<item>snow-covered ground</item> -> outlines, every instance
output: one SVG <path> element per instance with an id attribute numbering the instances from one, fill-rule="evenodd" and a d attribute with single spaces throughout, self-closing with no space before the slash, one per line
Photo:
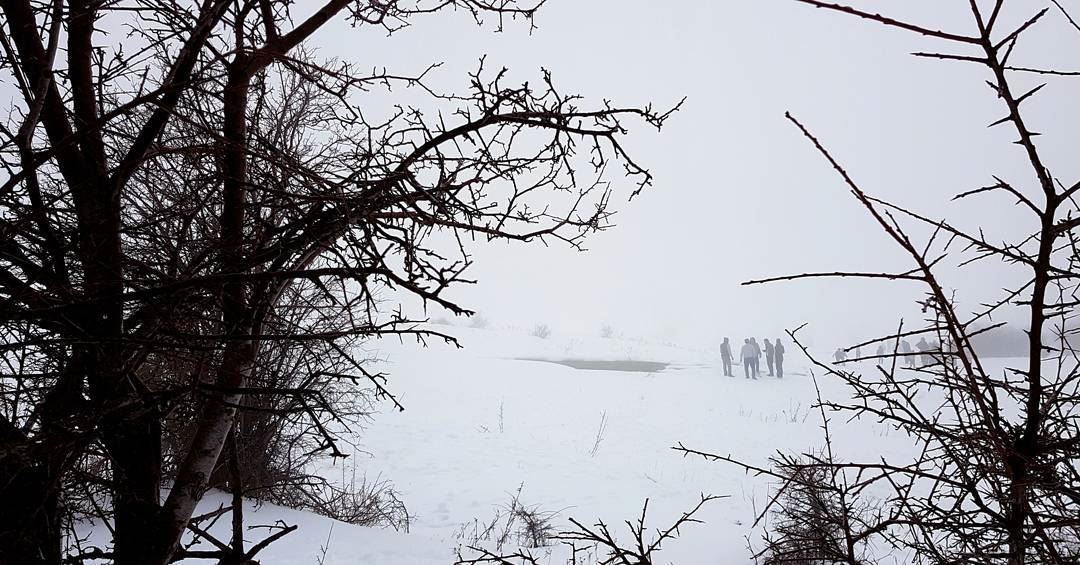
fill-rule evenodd
<path id="1" fill-rule="evenodd" d="M 636 341 L 595 337 L 531 337 L 527 331 L 435 327 L 459 336 L 463 349 L 432 342 L 429 347 L 387 341 L 371 344 L 381 370 L 391 373 L 390 386 L 407 408 L 400 414 L 387 405 L 355 440 L 362 450 L 349 459 L 362 475 L 392 480 L 414 517 L 408 533 L 356 527 L 266 504 L 250 511 L 249 523 L 297 523 L 301 528 L 259 554 L 262 564 L 312 563 L 370 565 L 452 563 L 463 523 L 488 520 L 521 487 L 521 503 L 557 513 L 555 523 L 562 527 L 572 517 L 588 525 L 601 518 L 619 532 L 625 519 L 635 519 L 648 498 L 650 527 L 667 527 L 704 494 L 728 496 L 708 504 L 698 516 L 705 522 L 685 527 L 680 538 L 663 546 L 662 563 L 750 563 L 746 539 L 756 536 L 749 527 L 769 496 L 769 479 L 750 475 L 731 465 L 684 457 L 671 449 L 679 443 L 762 465 L 777 451 L 802 452 L 822 445 L 819 415 L 809 409 L 816 397 L 805 359 L 789 344 L 785 379 L 745 380 L 738 365 L 735 378 L 723 377 L 716 354 Z M 903 458 L 909 449 L 900 434 L 876 422 L 840 422 L 836 417 L 831 427 L 841 456 L 860 459 Z M 586 370 L 540 360 L 648 361 L 669 364 L 658 372 Z M 819 378 L 825 397 L 846 394 L 837 382 Z M 202 512 L 228 503 L 219 495 L 204 501 Z M 607 422 L 594 453 L 601 420 Z"/>
<path id="2" fill-rule="evenodd" d="M 459 336 L 463 349 L 432 342 L 428 348 L 393 342 L 372 344 L 407 411 L 384 410 L 361 434 L 355 464 L 369 476 L 393 480 L 414 517 L 408 535 L 336 524 L 331 534 L 329 520 L 283 513 L 285 521 L 301 521 L 301 530 L 263 553 L 262 563 L 312 563 L 329 538 L 326 564 L 451 564 L 461 526 L 476 519 L 487 520 L 522 484 L 521 503 L 557 512 L 556 523 L 564 526 L 570 516 L 588 525 L 600 518 L 621 531 L 623 520 L 637 517 L 647 497 L 651 527 L 667 526 L 698 501 L 702 493 L 728 496 L 707 505 L 699 515 L 706 523 L 685 528 L 680 539 L 664 545 L 663 563 L 749 563 L 746 537 L 770 490 L 767 478 L 750 476 L 734 466 L 685 457 L 670 449 L 678 443 L 763 464 L 776 450 L 803 451 L 822 444 L 819 416 L 809 410 L 816 395 L 803 358 L 790 344 L 786 379 L 745 380 L 736 365 L 736 378 L 722 377 L 716 354 L 619 339 L 553 336 L 542 340 L 522 331 L 439 328 Z M 905 442 L 884 426 L 873 422 L 833 423 L 843 455 L 860 459 L 903 455 Z M 534 359 L 563 360 L 651 361 L 670 364 L 653 373 L 579 369 Z M 845 392 L 827 379 L 820 382 L 826 396 Z M 602 418 L 607 422 L 598 448 L 593 452 Z M 264 509 L 253 518 L 265 521 L 275 509 Z"/>

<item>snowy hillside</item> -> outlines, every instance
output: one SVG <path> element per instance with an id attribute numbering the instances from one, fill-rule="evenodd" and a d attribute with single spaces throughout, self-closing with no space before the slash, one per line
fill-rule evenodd
<path id="1" fill-rule="evenodd" d="M 399 414 L 388 406 L 355 438 L 360 450 L 349 459 L 361 475 L 393 481 L 413 517 L 409 533 L 354 527 L 313 515 L 265 505 L 250 510 L 249 524 L 282 522 L 301 527 L 258 555 L 262 564 L 310 563 L 371 565 L 452 563 L 463 525 L 488 520 L 521 486 L 520 503 L 557 513 L 553 523 L 562 528 L 571 517 L 590 525 L 600 518 L 621 532 L 623 520 L 636 518 L 649 498 L 649 527 L 667 527 L 706 493 L 728 497 L 708 503 L 698 516 L 706 523 L 687 526 L 678 540 L 663 545 L 663 563 L 748 563 L 747 536 L 757 535 L 749 528 L 770 493 L 767 478 L 750 476 L 734 466 L 685 457 L 671 449 L 680 442 L 694 448 L 737 457 L 762 466 L 775 451 L 801 452 L 821 445 L 820 416 L 809 409 L 816 395 L 803 358 L 790 346 L 786 379 L 745 380 L 738 365 L 735 378 L 722 377 L 718 358 L 711 353 L 618 339 L 552 336 L 544 340 L 523 332 L 438 327 L 461 338 L 462 349 L 432 342 L 428 348 L 388 341 L 371 345 L 380 369 L 391 373 L 390 386 L 407 408 Z M 903 455 L 903 440 L 886 427 L 873 422 L 833 423 L 845 456 L 867 459 Z M 200 511 L 210 511 L 229 502 L 221 495 L 207 497 Z M 833 382 L 822 380 L 823 394 L 843 394 Z M 601 370 L 573 368 L 584 364 L 637 370 Z M 255 530 L 250 539 L 261 539 L 266 532 Z M 327 468 L 325 473 L 341 474 L 342 468 Z"/>

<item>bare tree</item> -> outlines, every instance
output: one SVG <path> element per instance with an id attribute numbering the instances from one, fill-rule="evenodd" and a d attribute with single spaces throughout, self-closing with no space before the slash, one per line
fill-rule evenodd
<path id="1" fill-rule="evenodd" d="M 1030 3 L 970 0 L 970 28 L 948 31 L 832 2 L 797 0 L 802 3 L 916 34 L 943 45 L 942 49 L 916 53 L 918 57 L 978 66 L 986 71 L 990 92 L 1000 103 L 1004 116 L 994 116 L 991 127 L 1010 127 L 1028 167 L 1029 178 L 1008 180 L 987 172 L 990 185 L 960 193 L 955 199 L 1002 196 L 1025 212 L 1030 232 L 1018 241 L 995 242 L 989 222 L 972 233 L 899 204 L 873 197 L 805 125 L 789 114 L 788 118 L 834 169 L 843 183 L 892 242 L 905 252 L 911 263 L 892 272 L 839 272 L 805 273 L 749 283 L 816 277 L 850 277 L 914 281 L 925 287 L 926 322 L 849 348 L 885 344 L 888 353 L 849 361 L 875 360 L 876 370 L 867 374 L 846 363 L 831 365 L 814 361 L 818 369 L 846 384 L 853 396 L 848 400 L 825 400 L 821 405 L 846 416 L 881 422 L 904 432 L 919 449 L 913 460 L 862 462 L 809 457 L 785 460 L 780 470 L 844 477 L 855 496 L 877 488 L 887 493 L 883 519 L 868 530 L 881 540 L 905 549 L 923 563 L 1074 563 L 1080 556 L 1080 484 L 1076 461 L 1080 461 L 1080 394 L 1080 359 L 1072 346 L 1078 274 L 1076 195 L 1080 182 L 1061 182 L 1044 156 L 1025 111 L 1045 85 L 1039 81 L 1076 76 L 1076 69 L 1057 69 L 1019 61 L 1017 46 L 1056 16 L 1061 27 L 1080 31 L 1062 3 L 1053 0 L 1030 14 Z M 938 275 L 950 262 L 961 267 L 980 261 L 998 261 L 1024 271 L 1023 283 L 970 313 L 960 309 Z M 1023 365 L 995 372 L 985 365 L 971 339 L 981 332 L 994 331 L 1007 311 L 1022 311 L 1028 343 Z M 927 336 L 941 345 L 924 352 L 902 353 L 901 339 Z M 931 235 L 923 242 L 910 235 L 913 226 L 927 227 Z M 919 356 L 912 367 L 902 366 L 906 355 Z M 682 448 L 709 458 L 732 459 Z"/>
<path id="2" fill-rule="evenodd" d="M 357 33 L 394 31 L 438 12 L 459 8 L 481 20 L 531 19 L 539 5 L 509 0 L 325 0 L 317 4 L 243 0 L 136 2 L 3 0 L 0 67 L 20 93 L 1 129 L 0 157 L 8 177 L 0 187 L 0 328 L 2 356 L 0 431 L 0 560 L 23 563 L 60 562 L 66 486 L 78 468 L 105 471 L 113 546 L 71 557 L 110 557 L 117 563 L 163 564 L 188 555 L 242 561 L 290 530 L 285 528 L 250 548 L 243 547 L 241 505 L 233 504 L 234 539 L 210 552 L 179 547 L 185 530 L 210 540 L 194 509 L 216 473 L 223 473 L 239 501 L 246 479 L 233 459 L 282 433 L 280 421 L 259 423 L 258 413 L 301 419 L 318 447 L 336 455 L 334 427 L 352 384 L 392 401 L 383 375 L 371 373 L 351 349 L 356 340 L 379 335 L 449 339 L 377 300 L 377 292 L 405 293 L 463 315 L 471 312 L 443 297 L 444 289 L 465 280 L 469 239 L 560 240 L 574 247 L 589 233 L 609 225 L 609 166 L 619 167 L 640 191 L 652 177 L 623 150 L 628 119 L 659 127 L 671 113 L 604 103 L 587 109 L 579 97 L 560 92 L 546 71 L 537 82 L 511 85 L 506 70 L 490 71 L 481 63 L 465 94 L 442 94 L 427 85 L 426 71 L 413 76 L 364 72 L 348 61 L 316 60 L 302 46 L 334 18 L 347 20 Z M 405 85 L 426 93 L 439 116 L 401 106 L 375 118 L 371 90 Z M 124 45 L 110 41 L 103 30 L 125 30 Z M 80 465 L 95 453 L 101 466 Z"/>

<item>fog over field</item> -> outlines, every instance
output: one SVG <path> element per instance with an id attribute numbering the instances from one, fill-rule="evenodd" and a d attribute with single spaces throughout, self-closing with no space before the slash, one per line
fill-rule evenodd
<path id="1" fill-rule="evenodd" d="M 810 271 L 907 269 L 907 261 L 783 114 L 789 110 L 813 130 L 870 193 L 966 228 L 990 222 L 993 240 L 1014 240 L 1023 232 L 1013 221 L 1023 212 L 994 198 L 953 203 L 954 195 L 992 183 L 991 174 L 1018 182 L 1031 179 L 1022 152 L 1009 145 L 1015 134 L 1003 128 L 985 129 L 1002 113 L 977 66 L 911 57 L 908 53 L 938 48 L 934 40 L 782 1 L 664 3 L 631 1 L 550 2 L 535 20 L 536 29 L 510 21 L 502 33 L 480 33 L 466 14 L 430 25 L 424 21 L 385 39 L 367 39 L 388 67 L 414 71 L 430 65 L 433 48 L 444 64 L 432 74 L 436 84 L 457 92 L 482 56 L 488 68 L 506 67 L 516 81 L 536 80 L 540 68 L 550 70 L 558 86 L 586 95 L 669 106 L 686 96 L 683 107 L 659 136 L 645 127 L 634 127 L 631 146 L 646 156 L 658 182 L 632 202 L 616 191 L 616 227 L 589 239 L 584 255 L 562 246 L 476 245 L 473 278 L 494 283 L 458 289 L 463 300 L 490 318 L 524 324 L 544 322 L 572 330 L 594 330 L 607 323 L 636 334 L 665 339 L 714 341 L 723 334 L 772 332 L 809 322 L 808 333 L 825 339 L 862 339 L 895 327 L 900 318 L 922 319 L 914 302 L 923 292 L 916 285 L 875 281 L 807 281 L 754 288 L 739 287 L 745 280 Z M 1064 138 L 1080 124 L 1074 80 L 1040 92 L 1041 102 L 1030 107 L 1031 121 L 1048 140 Z M 966 3 L 916 0 L 902 3 L 861 2 L 855 5 L 943 28 L 969 29 L 973 24 Z M 945 263 L 943 276 L 962 305 L 972 309 L 1021 276 L 999 265 L 954 272 Z M 1060 17 L 1018 45 L 1016 58 L 1067 67 L 1080 38 Z M 1068 143 L 1045 143 L 1041 146 L 1063 180 L 1080 175 Z M 320 52 L 345 57 L 368 44 L 355 42 L 343 25 L 319 43 Z M 1018 10 L 1004 15 L 1017 25 L 1030 15 Z M 1038 77 L 1023 77 L 1022 83 L 1038 86 Z"/>
<path id="2" fill-rule="evenodd" d="M 272 565 L 637 565 L 727 563 L 753 565 L 1060 565 L 1080 563 L 1080 307 L 1080 0 L 1 0 L 0 4 L 0 565 Z"/>

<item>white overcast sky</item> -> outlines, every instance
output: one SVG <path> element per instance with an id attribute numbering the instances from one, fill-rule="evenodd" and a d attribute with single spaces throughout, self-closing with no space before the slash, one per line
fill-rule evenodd
<path id="1" fill-rule="evenodd" d="M 628 203 L 629 185 L 616 198 L 616 228 L 592 237 L 584 254 L 559 245 L 485 244 L 475 246 L 474 286 L 459 288 L 452 296 L 499 324 L 548 323 L 558 330 L 594 332 L 607 322 L 622 332 L 699 343 L 724 336 L 773 335 L 807 321 L 820 341 L 858 338 L 893 327 L 904 316 L 910 325 L 920 314 L 912 302 L 922 290 L 916 284 L 838 280 L 741 287 L 746 279 L 805 271 L 858 270 L 905 270 L 911 266 L 852 198 L 831 169 L 783 116 L 789 109 L 820 137 L 867 191 L 963 226 L 983 225 L 992 239 L 1015 239 L 1027 218 L 1000 196 L 950 204 L 953 194 L 988 184 L 995 173 L 1019 185 L 1034 186 L 1010 129 L 985 127 L 1004 112 L 986 85 L 987 71 L 970 64 L 916 59 L 909 52 L 952 49 L 944 43 L 786 0 L 550 0 L 537 16 L 535 31 L 512 23 L 500 34 L 465 17 L 431 16 L 392 36 L 340 26 L 319 37 L 318 51 L 406 74 L 441 60 L 433 84 L 463 91 L 467 74 L 485 54 L 491 67 L 507 66 L 518 80 L 536 79 L 541 67 L 549 69 L 561 90 L 579 92 L 595 102 L 607 97 L 625 105 L 650 102 L 665 106 L 687 96 L 684 108 L 659 135 L 645 125 L 632 130 L 629 141 L 637 159 L 652 168 L 656 185 Z M 1052 171 L 1068 184 L 1080 176 L 1076 147 L 1078 78 L 1054 80 L 1027 109 Z M 1020 46 L 1014 62 L 1080 70 L 1080 34 L 1053 12 Z M 855 5 L 959 33 L 973 33 L 967 0 L 865 0 Z M 973 305 L 1017 278 L 1007 267 L 991 265 L 946 277 L 962 304 Z M 1006 22 L 1020 22 L 1031 15 L 1036 2 L 1012 1 Z M 1020 85 L 1037 85 L 1037 77 L 1022 77 Z M 1066 0 L 1079 13 L 1080 2 Z"/>
<path id="2" fill-rule="evenodd" d="M 579 93 L 594 104 L 608 98 L 620 105 L 672 105 L 685 95 L 687 102 L 659 135 L 645 124 L 632 128 L 627 143 L 637 161 L 651 168 L 656 184 L 628 203 L 632 184 L 616 182 L 614 229 L 592 236 L 581 253 L 559 244 L 478 243 L 471 248 L 475 263 L 468 275 L 479 283 L 455 288 L 450 297 L 499 325 L 550 324 L 555 330 L 595 334 L 606 323 L 623 333 L 699 345 L 727 337 L 772 336 L 806 322 L 819 347 L 887 332 L 904 317 L 909 327 L 921 317 L 914 303 L 923 290 L 915 284 L 845 280 L 800 281 L 756 287 L 739 286 L 744 280 L 807 271 L 904 271 L 912 266 L 847 192 L 837 176 L 783 115 L 789 110 L 815 132 L 867 192 L 965 227 L 984 226 L 989 239 L 1016 241 L 1031 219 L 1000 196 L 950 203 L 954 194 L 991 183 L 995 174 L 1031 192 L 1034 181 L 1008 127 L 985 128 L 1005 111 L 984 82 L 988 71 L 971 64 L 917 59 L 908 53 L 952 49 L 939 41 L 786 0 L 547 0 L 531 31 L 524 22 L 511 22 L 498 34 L 492 21 L 479 27 L 464 12 L 415 18 L 412 26 L 390 36 L 376 28 L 353 29 L 340 20 L 311 41 L 318 54 L 402 74 L 417 73 L 435 61 L 443 64 L 428 81 L 441 90 L 463 92 L 482 55 L 490 68 L 507 67 L 514 81 L 536 81 L 546 67 L 563 93 Z M 1078 148 L 1080 77 L 1055 79 L 1025 108 L 1049 168 L 1064 184 L 1080 179 Z M 1013 63 L 1080 71 L 1080 35 L 1054 10 L 1021 42 Z M 851 0 L 855 6 L 957 33 L 974 33 L 967 0 Z M 943 271 L 962 306 L 972 307 L 1018 279 L 1016 271 L 996 263 L 959 272 Z M 1016 26 L 1048 1 L 1008 0 L 1003 26 Z M 366 112 L 388 111 L 393 103 L 419 101 L 419 91 L 371 96 Z M 1041 82 L 1037 76 L 1022 76 L 1016 84 L 1024 90 Z M 1080 0 L 1059 0 L 1079 17 Z"/>

